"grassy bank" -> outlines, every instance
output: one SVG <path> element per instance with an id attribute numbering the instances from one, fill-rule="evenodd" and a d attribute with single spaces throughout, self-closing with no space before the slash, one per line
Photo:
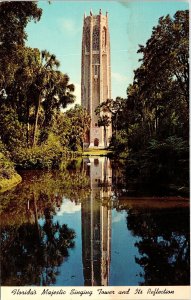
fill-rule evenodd
<path id="1" fill-rule="evenodd" d="M 9 179 L 7 178 L 0 179 L 0 193 L 1 193 L 8 190 L 12 188 L 16 185 L 20 183 L 22 180 L 21 176 L 17 173 L 15 171 L 15 174 L 10 178 Z"/>
<path id="2" fill-rule="evenodd" d="M 0 153 L 0 192 L 3 192 L 13 187 L 22 181 L 22 179 L 20 175 L 16 172 L 14 168 L 14 164 L 2 153 Z"/>
<path id="3" fill-rule="evenodd" d="M 104 149 L 96 149 L 90 148 L 86 150 L 87 151 L 82 152 L 82 156 L 108 156 L 111 152 L 110 150 Z"/>

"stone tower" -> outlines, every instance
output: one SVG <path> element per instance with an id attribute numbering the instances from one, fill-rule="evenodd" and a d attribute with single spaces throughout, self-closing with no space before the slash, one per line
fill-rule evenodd
<path id="1" fill-rule="evenodd" d="M 90 132 L 87 133 L 86 139 L 84 145 L 91 148 L 94 147 L 103 148 L 108 146 L 112 133 L 112 129 L 111 124 L 105 127 L 103 126 L 98 127 L 98 123 L 99 115 L 95 115 L 95 110 L 99 104 L 111 97 L 111 78 L 110 55 L 110 41 L 108 23 L 108 12 L 106 15 L 102 15 L 101 9 L 98 15 L 93 15 L 91 10 L 90 12 L 90 16 L 84 16 L 82 43 L 82 56 L 81 79 L 81 98 L 82 106 L 87 109 L 91 117 Z M 101 112 L 101 115 L 107 115 L 111 117 L 109 112 Z"/>

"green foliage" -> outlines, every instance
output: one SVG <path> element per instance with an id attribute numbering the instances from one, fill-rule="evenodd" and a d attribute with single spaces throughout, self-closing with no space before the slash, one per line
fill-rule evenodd
<path id="1" fill-rule="evenodd" d="M 0 179 L 6 178 L 4 179 L 9 179 L 13 176 L 15 172 L 14 168 L 14 164 L 8 159 L 6 158 L 4 154 L 0 152 Z"/>
<path id="2" fill-rule="evenodd" d="M 61 117 L 60 108 L 66 108 L 67 104 L 74 102 L 74 85 L 69 82 L 69 76 L 65 73 L 59 72 L 59 63 L 55 55 L 50 53 L 46 50 L 42 51 L 24 46 L 27 35 L 25 29 L 30 20 L 39 21 L 41 16 L 42 10 L 38 7 L 36 2 L 26 3 L 25 2 L 0 2 L 0 76 L 0 121 L 1 133 L 0 137 L 7 148 L 11 152 L 14 159 L 21 168 L 22 163 L 25 168 L 50 168 L 60 163 L 60 157 L 67 147 L 70 150 L 78 150 L 78 144 L 75 149 L 75 140 L 72 147 L 68 138 L 72 133 L 68 131 L 68 127 L 64 128 L 67 123 L 71 125 L 69 121 Z M 59 119 L 62 131 L 55 126 L 56 119 Z M 55 138 L 56 134 L 60 138 Z M 26 159 L 23 158 L 26 153 Z M 30 148 L 34 145 L 34 149 Z"/>
<path id="3" fill-rule="evenodd" d="M 56 206 L 61 205 L 64 196 L 67 199 L 71 199 L 72 202 L 78 203 L 87 199 L 90 193 L 90 185 L 89 178 L 86 173 L 82 168 L 82 159 L 78 160 L 65 160 L 62 171 L 56 170 L 49 171 L 41 170 L 33 170 L 21 171 L 23 180 L 20 185 L 4 194 L 1 195 L 0 200 L 3 211 L 7 212 L 7 207 L 11 214 L 5 218 L 6 212 L 3 219 L 10 224 L 20 225 L 23 221 L 24 224 L 28 221 L 24 204 L 28 201 L 34 202 L 34 194 L 40 217 L 46 207 L 55 210 Z M 15 215 L 15 220 L 11 216 L 13 211 Z M 13 207 L 13 210 L 10 208 Z"/>
<path id="4" fill-rule="evenodd" d="M 147 42 L 145 47 L 141 46 L 138 52 L 143 53 L 142 64 L 135 72 L 134 84 L 137 88 L 132 91 L 132 86 L 128 92 L 130 100 L 133 101 L 137 111 L 139 111 L 143 125 L 147 126 L 150 137 L 166 137 L 177 134 L 188 139 L 188 114 L 189 92 L 189 63 L 188 59 L 189 55 L 188 51 L 189 47 L 189 29 L 188 22 L 189 16 L 188 11 L 178 11 L 172 19 L 168 16 L 160 18 L 158 26 L 153 28 L 152 36 Z"/>
<path id="5" fill-rule="evenodd" d="M 5 2 L 1 2 L 0 9 L 0 28 L 1 43 L 6 45 L 7 47 L 11 45 L 18 44 L 22 44 L 27 37 L 25 30 L 27 23 L 31 20 L 39 21 L 42 11 L 41 9 L 37 8 L 37 4 L 34 2 L 29 3 L 21 2 L 23 3 L 15 2 L 7 2 L 3 1 Z M 9 24 L 10 28 L 7 28 L 7 24 Z"/>
<path id="6" fill-rule="evenodd" d="M 61 224 L 53 218 L 60 208 L 64 199 L 69 199 L 75 203 L 79 203 L 86 200 L 90 195 L 90 182 L 84 170 L 83 172 L 81 161 L 70 161 L 62 172 L 55 170 L 51 172 L 45 171 L 22 171 L 22 175 L 23 179 L 22 183 L 15 188 L 1 195 L 0 195 L 2 227 L 1 225 L 2 255 L 1 254 L 2 280 L 3 284 L 8 285 L 12 284 L 19 285 L 27 285 L 31 284 L 40 285 L 42 284 L 47 285 L 54 283 L 59 271 L 59 267 L 69 255 L 68 249 L 74 247 L 75 232 L 65 224 Z M 39 222 L 40 218 L 44 222 Z M 18 269 L 20 273 L 18 277 Z"/>
<path id="7" fill-rule="evenodd" d="M 90 125 L 90 120 L 91 122 L 90 116 L 87 111 L 87 110 L 83 108 L 79 105 L 75 105 L 75 107 L 69 110 L 65 113 L 65 117 L 70 125 L 68 128 L 69 129 L 68 134 L 68 147 L 73 151 L 80 151 L 83 149 L 83 145 L 86 139 L 86 136 L 88 133 Z"/>
<path id="8" fill-rule="evenodd" d="M 167 154 L 170 158 L 172 154 L 176 158 L 180 157 L 181 158 L 183 157 L 188 158 L 189 152 L 189 147 L 188 143 L 181 138 L 176 136 L 171 136 L 161 142 L 157 140 L 151 140 L 150 143 L 149 147 L 147 148 L 150 153 L 155 154 L 162 156 L 160 157 L 165 157 L 166 155 L 164 154 Z"/>
<path id="9" fill-rule="evenodd" d="M 33 20 L 35 21 L 39 21 L 42 13 L 41 9 L 37 7 L 37 2 L 26 2 L 12 1 L 8 2 L 4 1 L 0 3 L 0 90 L 2 87 L 6 88 L 14 79 L 14 74 L 18 66 L 20 57 L 19 56 L 18 49 L 23 48 L 27 35 L 25 29 L 29 21 Z"/>
<path id="10" fill-rule="evenodd" d="M 14 167 L 14 163 L 10 160 L 8 151 L 6 149 L 2 143 L 1 141 L 0 143 L 0 192 L 1 192 L 8 189 L 17 184 L 21 181 L 21 179 L 20 175 L 16 172 Z"/>
<path id="11" fill-rule="evenodd" d="M 34 100 L 34 107 L 35 113 L 33 138 L 32 145 L 36 145 L 37 138 L 37 134 L 39 119 L 39 112 L 42 107 L 44 114 L 44 121 L 42 127 L 51 127 L 53 117 L 56 111 L 57 111 L 61 108 L 66 108 L 67 104 L 74 102 L 74 95 L 72 94 L 74 91 L 74 85 L 69 83 L 69 78 L 67 74 L 62 74 L 58 69 L 59 65 L 60 65 L 54 54 L 51 54 L 45 50 L 41 52 L 40 58 L 40 62 L 35 68 L 35 76 L 33 82 L 30 87 L 30 93 Z"/>
<path id="12" fill-rule="evenodd" d="M 189 179 L 189 170 L 188 166 L 189 156 L 189 147 L 188 142 L 179 137 L 175 136 L 171 136 L 161 141 L 155 140 L 151 140 L 149 144 L 141 158 L 140 163 L 140 179 L 146 182 L 162 183 L 170 186 L 173 182 L 173 184 L 178 187 L 174 189 L 178 191 L 176 192 L 184 193 L 183 188 L 184 188 L 186 194 L 188 193 Z"/>
<path id="13" fill-rule="evenodd" d="M 114 152 L 115 156 L 122 158 L 127 158 L 129 154 L 127 138 L 127 134 L 125 130 L 119 130 L 117 133 L 117 135 L 113 135 L 110 144 L 110 150 L 111 148 Z"/>
<path id="14" fill-rule="evenodd" d="M 10 157 L 10 154 L 5 145 L 0 138 L 0 153 L 1 153 L 8 158 Z"/>
<path id="15" fill-rule="evenodd" d="M 12 158 L 18 167 L 18 168 L 31 169 L 44 169 L 59 168 L 59 166 L 62 160 L 63 155 L 64 157 L 64 152 L 59 141 L 57 137 L 51 136 L 51 138 L 45 143 L 39 146 L 37 146 L 30 148 L 17 148 L 16 151 L 12 151 Z"/>
<path id="16" fill-rule="evenodd" d="M 111 145 L 118 157 L 125 157 L 126 171 L 123 175 L 126 181 L 131 176 L 133 181 L 137 183 L 135 189 L 140 190 L 142 186 L 148 185 L 148 189 L 165 191 L 165 188 L 170 189 L 173 185 L 172 193 L 188 195 L 189 177 L 189 114 L 189 86 L 188 82 L 189 74 L 189 54 L 188 50 L 189 42 L 189 16 L 188 11 L 178 11 L 172 19 L 171 16 L 161 17 L 157 26 L 153 28 L 152 34 L 145 46 L 140 46 L 138 52 L 142 54 L 141 65 L 135 72 L 134 81 L 127 89 L 127 99 L 119 116 L 120 124 L 117 123 L 118 138 L 116 140 L 114 131 Z M 125 131 L 126 135 L 122 138 L 119 133 Z"/>
<path id="17" fill-rule="evenodd" d="M 0 118 L 1 138 L 2 142 L 6 145 L 8 150 L 11 151 L 17 147 L 27 146 L 26 141 L 26 125 L 19 122 L 17 113 L 16 112 L 9 104 L 5 105 L 4 103 L 0 103 Z"/>
<path id="18" fill-rule="evenodd" d="M 114 133 L 116 136 L 118 128 L 119 129 L 123 129 L 121 127 L 121 115 L 125 107 L 126 100 L 120 97 L 116 97 L 116 99 L 115 100 L 111 99 L 107 99 L 107 100 L 102 102 L 96 109 L 95 112 L 99 115 L 102 111 L 102 114 L 106 113 L 110 118 L 111 116 L 112 127 L 114 131 Z M 103 121 L 100 120 L 101 123 L 108 123 L 108 121 L 107 120 Z M 101 126 L 103 126 L 102 124 Z"/>
<path id="19" fill-rule="evenodd" d="M 177 11 L 173 18 L 169 16 L 161 17 L 157 26 L 153 28 L 152 34 L 145 46 L 140 45 L 138 52 L 142 54 L 141 63 L 140 67 L 135 71 L 134 82 L 127 88 L 127 97 L 123 111 L 120 115 L 120 124 L 117 124 L 118 128 L 126 130 L 127 134 L 126 143 L 130 153 L 142 155 L 146 150 L 152 140 L 156 140 L 158 144 L 158 148 L 155 152 L 160 152 L 160 147 L 170 147 L 168 155 L 175 155 L 176 151 L 172 152 L 170 149 L 177 146 L 174 137 L 182 139 L 185 145 L 189 137 L 189 74 L 189 63 L 188 59 L 189 55 L 189 15 L 188 11 Z M 117 142 L 116 148 L 121 146 Z"/>

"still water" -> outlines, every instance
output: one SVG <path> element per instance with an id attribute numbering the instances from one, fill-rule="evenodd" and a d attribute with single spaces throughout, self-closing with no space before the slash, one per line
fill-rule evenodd
<path id="1" fill-rule="evenodd" d="M 2 285 L 13 286 L 35 285 L 76 286 L 93 285 L 97 286 L 166 285 L 189 285 L 189 203 L 187 199 L 175 197 L 134 197 L 128 195 L 128 188 L 117 184 L 116 170 L 112 167 L 108 158 L 102 157 L 96 157 L 79 161 L 74 161 L 67 165 L 62 172 L 22 171 L 23 182 L 13 189 L 1 195 L 1 257 Z"/>

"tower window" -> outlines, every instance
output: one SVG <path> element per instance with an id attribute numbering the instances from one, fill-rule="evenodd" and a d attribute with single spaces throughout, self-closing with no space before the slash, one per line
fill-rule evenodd
<path id="1" fill-rule="evenodd" d="M 102 48 L 105 50 L 107 40 L 106 39 L 106 29 L 104 26 L 102 33 Z"/>
<path id="2" fill-rule="evenodd" d="M 96 25 L 96 27 L 94 27 L 93 32 L 93 50 L 99 50 L 99 29 Z"/>
<path id="3" fill-rule="evenodd" d="M 97 77 L 98 77 L 99 73 L 99 65 L 94 65 L 94 76 Z"/>
<path id="4" fill-rule="evenodd" d="M 89 52 L 90 50 L 90 32 L 89 28 L 86 28 L 86 34 L 85 32 L 86 42 L 86 51 Z"/>

